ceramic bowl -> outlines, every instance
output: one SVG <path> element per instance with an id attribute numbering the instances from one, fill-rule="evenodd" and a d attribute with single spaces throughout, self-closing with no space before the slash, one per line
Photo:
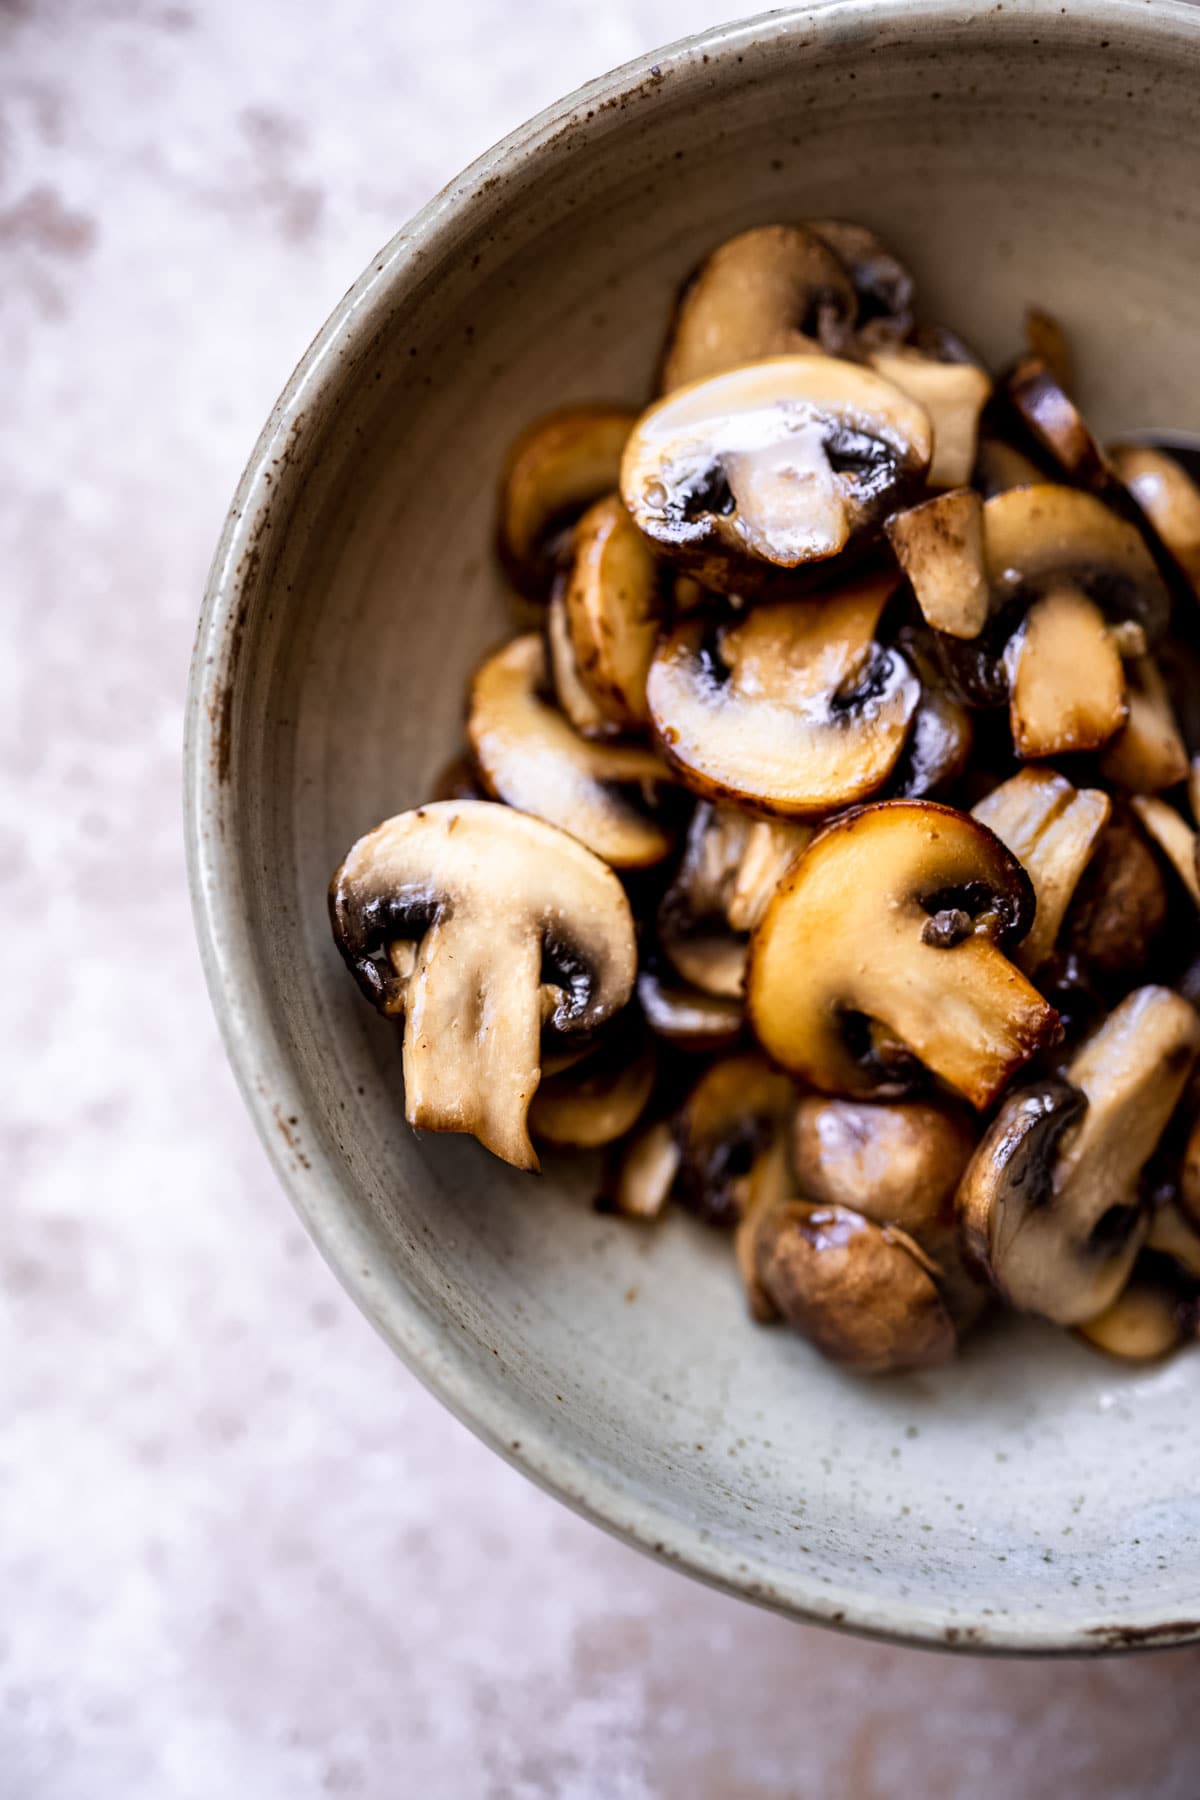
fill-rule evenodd
<path id="1" fill-rule="evenodd" d="M 647 1230 L 593 1212 L 594 1169 L 550 1161 L 542 1180 L 514 1173 L 468 1141 L 417 1137 L 403 1122 L 398 1034 L 363 1003 L 334 953 L 325 909 L 328 876 L 352 839 L 384 817 L 420 801 L 460 737 L 464 677 L 510 625 L 491 547 L 495 475 L 507 440 L 533 414 L 570 398 L 645 397 L 672 293 L 703 250 L 752 223 L 842 214 L 878 227 L 914 267 L 927 316 L 949 320 L 996 360 L 1013 353 L 1030 300 L 1061 314 L 1076 345 L 1085 407 L 1103 432 L 1200 419 L 1200 113 L 1200 20 L 1182 4 L 1007 4 L 984 11 L 953 0 L 839 1 L 717 29 L 604 77 L 523 127 L 450 185 L 376 259 L 313 342 L 255 447 L 216 555 L 194 662 L 188 755 L 189 839 L 199 929 L 213 995 L 246 1097 L 291 1197 L 337 1274 L 400 1355 L 460 1418 L 547 1489 L 630 1542 L 731 1591 L 807 1619 L 918 1642 L 1002 1650 L 1081 1651 L 1200 1638 L 1200 1453 L 1193 1427 L 1200 1357 L 1131 1373 L 1044 1326 L 1007 1320 L 937 1373 L 868 1382 L 838 1373 L 795 1337 L 749 1324 L 726 1240 L 679 1216 Z"/>

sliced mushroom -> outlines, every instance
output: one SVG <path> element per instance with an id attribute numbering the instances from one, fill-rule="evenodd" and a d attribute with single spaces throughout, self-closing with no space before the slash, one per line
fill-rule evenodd
<path id="1" fill-rule="evenodd" d="M 882 793 L 888 798 L 944 798 L 967 770 L 975 735 L 971 714 L 948 688 L 927 628 L 911 624 L 903 626 L 896 635 L 896 647 L 918 675 L 922 690 L 906 744 Z"/>
<path id="2" fill-rule="evenodd" d="M 797 226 L 778 225 L 753 228 L 719 245 L 691 275 L 678 304 L 663 357 L 661 391 L 665 393 L 762 357 L 821 350 L 838 355 L 852 331 L 857 301 L 850 277 L 838 256 L 811 231 Z"/>
<path id="3" fill-rule="evenodd" d="M 1037 355 L 1023 357 L 1005 379 L 1005 392 L 1037 445 L 1050 457 L 1071 481 L 1100 492 L 1109 487 L 1113 476 L 1103 454 L 1076 407 L 1047 363 Z"/>
<path id="4" fill-rule="evenodd" d="M 1108 456 L 1116 476 L 1124 483 L 1194 591 L 1200 596 L 1200 490 L 1177 458 L 1158 448 L 1128 442 L 1109 446 Z"/>
<path id="5" fill-rule="evenodd" d="M 1025 334 L 1029 356 L 1041 362 L 1064 393 L 1070 393 L 1074 385 L 1073 358 L 1069 342 L 1060 321 L 1050 313 L 1031 306 L 1025 313 Z"/>
<path id="6" fill-rule="evenodd" d="M 549 1144 L 589 1149 L 610 1144 L 631 1130 L 645 1110 L 656 1082 L 657 1064 L 652 1042 L 630 1030 L 619 1030 L 579 1063 L 562 1073 L 544 1077 L 529 1109 L 528 1126 L 533 1139 Z"/>
<path id="7" fill-rule="evenodd" d="M 876 1223 L 904 1229 L 938 1266 L 938 1284 L 961 1331 L 981 1312 L 987 1293 L 962 1260 L 954 1199 L 960 1179 L 974 1149 L 977 1134 L 961 1111 L 933 1102 L 879 1103 L 809 1096 L 798 1101 L 793 1131 L 793 1163 L 801 1196 L 816 1203 L 848 1207 Z"/>
<path id="8" fill-rule="evenodd" d="M 972 1159 L 959 1191 L 958 1204 L 968 1250 L 1012 1306 L 1069 1326 L 1101 1314 L 1122 1290 L 1148 1230 L 1149 1218 L 1139 1199 L 1139 1179 L 1166 1126 L 1190 1072 L 1200 1041 L 1200 1016 L 1170 989 L 1152 986 L 1134 990 L 1071 1058 L 1065 1080 L 1054 1078 L 1008 1097 Z"/>
<path id="9" fill-rule="evenodd" d="M 872 231 L 856 223 L 838 220 L 809 221 L 807 229 L 832 250 L 850 277 L 858 304 L 854 322 L 859 340 L 874 345 L 903 340 L 912 329 L 915 286 L 911 273 Z"/>
<path id="10" fill-rule="evenodd" d="M 971 815 L 989 827 L 1015 855 L 1031 879 L 1037 901 L 1033 925 L 1013 958 L 1019 967 L 1032 974 L 1043 964 L 1055 946 L 1064 917 L 1111 813 L 1110 798 L 1100 789 L 1076 789 L 1066 778 L 1047 769 L 1025 768 L 973 807 Z"/>
<path id="11" fill-rule="evenodd" d="M 913 497 L 927 468 L 933 440 L 926 410 L 871 370 L 833 358 L 797 355 L 750 363 L 680 389 L 644 412 L 630 438 L 622 464 L 621 492 L 635 523 L 657 550 L 723 592 L 750 592 L 786 572 L 823 560 L 870 539 L 883 519 Z"/>
<path id="12" fill-rule="evenodd" d="M 682 1051 L 719 1053 L 733 1048 L 745 1029 L 745 1009 L 741 998 L 710 994 L 679 979 L 669 979 L 661 970 L 646 968 L 639 974 L 637 986 L 638 999 L 647 1023 L 653 1032 Z"/>
<path id="13" fill-rule="evenodd" d="M 1031 458 L 1006 439 L 987 429 L 985 424 L 981 431 L 973 474 L 974 485 L 986 500 L 1014 488 L 1045 483 L 1046 475 Z"/>
<path id="14" fill-rule="evenodd" d="M 1100 748 L 1123 728 L 1128 715 L 1123 664 L 1099 608 L 1084 595 L 1069 585 L 1050 591 L 1032 604 L 1023 625 L 1010 644 L 1007 658 L 1010 668 L 1010 721 L 1015 751 L 1021 758 L 1034 759 Z"/>
<path id="15" fill-rule="evenodd" d="M 1100 764 L 1102 776 L 1130 793 L 1152 793 L 1174 786 L 1189 776 L 1189 757 L 1178 727 L 1167 688 L 1153 658 L 1142 656 L 1125 665 L 1127 714 L 1127 723 L 1103 749 Z"/>
<path id="16" fill-rule="evenodd" d="M 1168 897 L 1164 880 L 1152 853 L 1125 812 L 1118 810 L 1100 836 L 1093 855 L 1078 884 L 1060 933 L 1066 952 L 1077 958 L 1084 968 L 1103 978 L 1136 976 L 1145 969 L 1168 916 Z"/>
<path id="17" fill-rule="evenodd" d="M 990 376 L 973 362 L 935 359 L 912 346 L 896 345 L 872 351 L 867 359 L 874 370 L 923 407 L 932 421 L 933 449 L 927 476 L 928 486 L 935 488 L 959 488 L 968 483 L 975 463 L 981 414 L 993 387 Z"/>
<path id="18" fill-rule="evenodd" d="M 727 915 L 753 821 L 733 808 L 701 803 L 693 813 L 680 866 L 657 911 L 659 941 L 673 967 L 689 984 L 710 995 L 741 1002 L 747 946 L 745 936 L 734 933 Z"/>
<path id="19" fill-rule="evenodd" d="M 484 663 L 472 682 L 467 730 L 472 751 L 488 789 L 498 798 L 569 832 L 616 868 L 639 868 L 664 860 L 672 845 L 671 833 L 629 794 L 631 789 L 644 801 L 669 774 L 658 758 L 644 747 L 593 743 L 582 738 L 544 697 L 547 675 L 545 650 L 539 634 L 528 634 L 514 640 Z"/>
<path id="20" fill-rule="evenodd" d="M 866 1374 L 930 1367 L 954 1356 L 956 1328 L 937 1284 L 935 1267 L 904 1231 L 875 1224 L 847 1208 L 794 1201 L 765 1209 L 756 1222 L 753 1244 L 753 1271 L 759 1291 L 785 1321 L 832 1361 Z"/>
<path id="21" fill-rule="evenodd" d="M 1160 1360 L 1189 1341 L 1194 1341 L 1200 1328 L 1200 1300 L 1174 1282 L 1164 1279 L 1151 1267 L 1137 1273 L 1113 1303 L 1096 1317 L 1077 1328 L 1077 1335 L 1091 1347 L 1124 1361 L 1140 1363 Z"/>
<path id="22" fill-rule="evenodd" d="M 757 1157 L 785 1130 L 796 1097 L 792 1083 L 758 1055 L 751 1053 L 723 1058 L 710 1067 L 691 1090 L 678 1116 L 676 1130 L 682 1153 L 674 1194 L 684 1207 L 711 1225 L 726 1227 L 736 1224 L 746 1208 L 748 1195 L 746 1182 Z"/>
<path id="23" fill-rule="evenodd" d="M 657 567 L 640 532 L 636 529 L 619 497 L 614 494 L 589 509 L 575 529 L 573 565 L 564 595 L 571 640 L 582 682 L 607 716 L 623 726 L 636 727 L 647 722 L 646 679 L 657 639 L 661 609 Z"/>
<path id="24" fill-rule="evenodd" d="M 1155 796 L 1134 796 L 1131 805 L 1146 833 L 1164 854 L 1196 905 L 1200 908 L 1200 876 L 1197 865 L 1198 842 L 1197 834 L 1168 802 Z"/>
<path id="25" fill-rule="evenodd" d="M 614 1210 L 628 1217 L 651 1220 L 660 1216 L 670 1198 L 679 1165 L 681 1152 L 670 1120 L 656 1120 L 637 1131 L 622 1148 L 607 1179 L 603 1197 L 603 1210 Z"/>
<path id="26" fill-rule="evenodd" d="M 866 1050 L 866 1023 L 875 1020 L 937 1076 L 980 1108 L 992 1103 L 1012 1075 L 1055 1033 L 1058 1016 L 1007 958 L 1031 927 L 1034 913 L 1033 889 L 1019 863 L 986 826 L 933 802 L 901 801 L 865 806 L 825 828 L 790 869 L 752 937 L 747 986 L 751 1024 L 770 1057 L 823 1092 L 870 1096 L 888 1081 Z"/>
<path id="27" fill-rule="evenodd" d="M 782 820 L 751 820 L 746 834 L 743 852 L 726 899 L 726 915 L 730 925 L 736 932 L 749 932 L 757 924 L 790 864 L 813 837 L 813 827 Z"/>
<path id="28" fill-rule="evenodd" d="M 636 947 L 629 903 L 617 877 L 576 840 L 535 818 L 484 801 L 439 802 L 390 819 L 356 843 L 336 872 L 330 890 L 331 919 L 337 945 L 365 995 L 387 1016 L 405 1016 L 403 1057 L 407 1122 L 429 1130 L 472 1132 L 485 1146 L 519 1168 L 537 1167 L 526 1119 L 539 1080 L 542 1025 L 567 1038 L 593 1031 L 628 1001 L 636 973 Z"/>
<path id="29" fill-rule="evenodd" d="M 989 588 L 984 556 L 982 500 L 971 488 L 957 488 L 941 494 L 887 520 L 885 528 L 891 547 L 912 588 L 926 621 L 934 629 L 959 639 L 977 638 L 988 618 Z"/>
<path id="30" fill-rule="evenodd" d="M 556 569 L 560 565 L 569 541 L 569 529 L 587 506 L 617 485 L 622 455 L 637 414 L 612 406 L 571 406 L 539 418 L 517 437 L 507 455 L 502 475 L 499 507 L 498 548 L 502 563 L 518 591 L 535 602 L 548 599 Z"/>
<path id="31" fill-rule="evenodd" d="M 670 760 L 688 786 L 703 794 L 737 800 L 777 815 L 812 818 L 871 795 L 883 784 L 899 759 L 920 695 L 920 684 L 900 653 L 874 643 L 875 628 L 894 581 L 876 576 L 827 597 L 759 605 L 715 634 L 701 621 L 678 626 L 661 645 L 651 669 L 647 692 L 655 730 Z"/>
<path id="32" fill-rule="evenodd" d="M 550 602 L 546 618 L 546 636 L 548 656 L 554 691 L 559 707 L 575 730 L 585 737 L 600 738 L 613 735 L 620 729 L 582 680 L 570 634 L 565 602 L 561 589 L 556 589 Z"/>

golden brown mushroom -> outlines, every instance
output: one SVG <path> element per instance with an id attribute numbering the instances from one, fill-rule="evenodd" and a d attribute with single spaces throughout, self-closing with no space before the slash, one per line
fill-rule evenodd
<path id="1" fill-rule="evenodd" d="M 580 405 L 563 408 L 536 420 L 517 437 L 506 456 L 501 482 L 497 539 L 501 562 L 519 592 L 533 601 L 545 601 L 569 543 L 570 527 L 589 504 L 617 486 L 622 454 L 637 415 L 628 409 L 604 405 Z"/>
<path id="2" fill-rule="evenodd" d="M 646 679 L 657 640 L 661 608 L 657 565 L 619 498 L 614 493 L 585 512 L 574 533 L 572 567 L 563 593 L 566 618 L 580 679 L 606 717 L 628 729 L 647 722 Z"/>
<path id="3" fill-rule="evenodd" d="M 1016 856 L 1031 879 L 1036 897 L 1035 922 L 1013 958 L 1028 973 L 1034 973 L 1050 955 L 1077 887 L 1109 819 L 1112 804 L 1102 789 L 1076 789 L 1066 778 L 1046 768 L 1027 768 L 996 788 L 973 808 L 971 815 L 989 827 Z"/>

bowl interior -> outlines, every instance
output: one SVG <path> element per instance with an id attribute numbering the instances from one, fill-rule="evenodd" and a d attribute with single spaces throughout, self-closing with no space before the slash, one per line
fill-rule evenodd
<path id="1" fill-rule="evenodd" d="M 460 741 L 464 678 L 481 653 L 511 628 L 490 548 L 495 474 L 507 439 L 533 414 L 569 399 L 645 397 L 671 294 L 702 250 L 751 223 L 840 213 L 876 226 L 914 266 L 925 316 L 954 324 L 994 360 L 1014 352 L 1029 301 L 1061 315 L 1077 348 L 1084 404 L 1103 432 L 1199 420 L 1200 166 L 1194 97 L 1199 36 L 1178 7 L 1008 8 L 964 24 L 959 6 L 854 3 L 721 31 L 604 81 L 517 136 L 457 183 L 382 255 L 311 351 L 255 453 L 216 565 L 197 658 L 191 759 L 193 859 L 209 971 L 241 1078 L 294 1197 L 343 1278 L 400 1349 L 469 1422 L 574 1504 L 705 1576 L 799 1613 L 911 1638 L 1015 1648 L 1082 1648 L 1200 1633 L 1197 1452 L 1185 1424 L 1198 1377 L 1194 1360 L 1129 1374 L 1047 1328 L 1004 1321 L 941 1372 L 872 1384 L 843 1377 L 792 1337 L 749 1325 L 726 1242 L 681 1218 L 645 1231 L 592 1212 L 594 1169 L 549 1160 L 542 1181 L 516 1175 L 468 1142 L 417 1137 L 403 1123 L 398 1036 L 359 999 L 332 949 L 324 899 L 329 873 L 356 834 L 427 795 L 431 777 Z"/>

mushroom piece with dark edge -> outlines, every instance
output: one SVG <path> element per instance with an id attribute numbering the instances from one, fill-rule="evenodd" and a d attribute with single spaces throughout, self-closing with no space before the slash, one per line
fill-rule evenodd
<path id="1" fill-rule="evenodd" d="M 355 843 L 333 878 L 329 904 L 335 940 L 361 989 L 383 1014 L 404 1019 L 403 1059 L 407 1121 L 418 1128 L 472 1133 L 488 1148 L 517 1167 L 537 1168 L 526 1120 L 540 1077 L 543 1030 L 566 1040 L 594 1031 L 627 1004 L 636 974 L 636 950 L 630 905 L 616 875 L 579 843 L 543 822 L 490 802 L 445 802 L 396 816 Z"/>
<path id="2" fill-rule="evenodd" d="M 1040 355 L 1023 356 L 1003 381 L 1006 396 L 1035 443 L 1074 484 L 1103 493 L 1113 482 L 1112 470 L 1078 410 L 1047 362 Z"/>
<path id="3" fill-rule="evenodd" d="M 638 1000 L 648 1026 L 654 1034 L 681 1051 L 695 1053 L 722 1053 L 735 1045 L 745 1029 L 745 1009 L 740 997 L 709 993 L 658 967 L 642 968 L 637 981 Z"/>
<path id="4" fill-rule="evenodd" d="M 619 729 L 609 714 L 597 701 L 582 679 L 571 637 L 563 594 L 557 585 L 547 610 L 545 625 L 546 650 L 555 698 L 561 711 L 576 731 L 586 738 L 604 738 L 614 736 Z"/>
<path id="5" fill-rule="evenodd" d="M 1058 933 L 1084 871 L 1110 818 L 1111 801 L 1100 789 L 1076 789 L 1065 777 L 1041 767 L 1026 768 L 994 790 L 972 809 L 972 816 L 990 828 L 1017 857 L 1033 884 L 1037 905 L 1033 925 L 1013 958 L 1021 968 L 1032 974 L 1044 963 L 1056 944 Z"/>
<path id="6" fill-rule="evenodd" d="M 1056 1035 L 1057 1015 L 1008 958 L 1033 924 L 1034 896 L 1029 877 L 997 837 L 978 821 L 934 802 L 896 801 L 860 807 L 826 828 L 791 867 L 752 938 L 747 984 L 750 1019 L 765 1050 L 783 1067 L 822 1091 L 860 1097 L 896 1089 L 871 1049 L 870 1026 L 881 1026 L 912 1053 L 914 1079 L 928 1070 L 979 1108 L 990 1106 L 1016 1071 Z"/>
<path id="7" fill-rule="evenodd" d="M 1135 443 L 1119 443 L 1109 447 L 1108 457 L 1115 474 L 1125 485 L 1194 592 L 1200 597 L 1200 489 L 1178 460 L 1163 449 Z"/>
<path id="8" fill-rule="evenodd" d="M 1065 1325 L 1081 1324 L 1103 1312 L 1122 1290 L 1150 1226 L 1138 1183 L 1188 1079 L 1200 1042 L 1200 1018 L 1188 1003 L 1166 987 L 1146 986 L 1127 996 L 1071 1058 L 1063 1077 L 1053 1077 L 1007 1096 L 964 1175 L 957 1200 L 967 1251 L 1010 1305 Z"/>
<path id="9" fill-rule="evenodd" d="M 875 346 L 904 340 L 912 329 L 915 283 L 909 270 L 873 231 L 852 221 L 823 220 L 807 221 L 807 229 L 833 251 L 850 278 L 856 298 L 855 333 L 858 344 Z"/>
<path id="10" fill-rule="evenodd" d="M 1196 906 L 1200 908 L 1200 842 L 1195 831 L 1169 802 L 1157 796 L 1134 796 L 1130 804 L 1145 833 L 1162 853 Z"/>
<path id="11" fill-rule="evenodd" d="M 733 1227 L 745 1211 L 748 1199 L 747 1180 L 757 1157 L 785 1132 L 795 1100 L 795 1087 L 786 1076 L 773 1069 L 761 1055 L 749 1052 L 719 1060 L 711 1065 L 692 1088 L 676 1118 L 676 1135 L 682 1151 L 674 1191 L 679 1203 L 706 1223 L 721 1227 Z"/>
<path id="12" fill-rule="evenodd" d="M 847 1208 L 794 1200 L 764 1208 L 754 1219 L 750 1256 L 760 1317 L 764 1303 L 830 1360 L 865 1374 L 924 1368 L 951 1359 L 958 1338 L 950 1309 L 937 1284 L 936 1268 L 911 1237 L 898 1228 L 879 1226 Z"/>
<path id="13" fill-rule="evenodd" d="M 528 599 L 541 602 L 549 598 L 554 576 L 563 559 L 574 522 L 591 503 L 617 486 L 622 454 L 637 415 L 627 408 L 581 404 L 550 413 L 527 427 L 510 446 L 501 478 L 497 540 L 500 560 L 517 590 Z"/>
<path id="14" fill-rule="evenodd" d="M 614 867 L 628 869 L 651 866 L 669 855 L 673 836 L 644 803 L 670 773 L 654 752 L 639 744 L 603 744 L 584 739 L 546 698 L 547 657 L 541 637 L 534 632 L 517 638 L 482 664 L 471 685 L 467 731 L 473 755 L 489 792 L 508 805 L 530 813 L 571 833 Z"/>
<path id="15" fill-rule="evenodd" d="M 845 346 L 853 329 L 857 303 L 851 278 L 838 255 L 812 231 L 798 226 L 776 225 L 753 228 L 719 245 L 691 275 L 678 302 L 663 357 L 660 389 L 663 394 L 759 358 L 820 350 L 837 355 Z"/>
<path id="16" fill-rule="evenodd" d="M 827 596 L 760 604 L 722 627 L 698 621 L 682 624 L 663 641 L 652 665 L 647 690 L 654 728 L 670 762 L 689 786 L 712 797 L 736 800 L 767 812 L 798 818 L 816 817 L 874 794 L 886 781 L 901 755 L 921 695 L 920 682 L 900 652 L 875 642 L 875 627 L 895 583 L 892 576 L 870 577 Z"/>
<path id="17" fill-rule="evenodd" d="M 984 557 L 983 502 L 973 489 L 955 488 L 889 518 L 885 527 L 891 547 L 912 588 L 927 623 L 934 629 L 957 638 L 970 639 L 977 637 L 988 620 L 989 586 Z"/>
<path id="18" fill-rule="evenodd" d="M 628 730 L 646 724 L 646 679 L 657 640 L 661 608 L 658 569 L 643 537 L 635 528 L 619 496 L 613 494 L 589 509 L 574 531 L 572 564 L 562 599 L 579 678 L 605 716 Z"/>
<path id="19" fill-rule="evenodd" d="M 780 576 L 871 541 L 887 515 L 914 499 L 928 468 L 932 431 L 924 408 L 867 368 L 833 358 L 798 355 L 753 362 L 680 389 L 643 413 L 630 437 L 622 463 L 621 493 L 634 521 L 656 551 L 725 593 L 748 593 L 778 581 Z"/>
<path id="20" fill-rule="evenodd" d="M 652 1039 L 615 1026 L 611 1035 L 583 1059 L 557 1075 L 544 1075 L 528 1113 L 528 1129 L 535 1142 L 588 1149 L 608 1145 L 631 1130 L 644 1113 L 656 1083 L 657 1063 Z"/>

